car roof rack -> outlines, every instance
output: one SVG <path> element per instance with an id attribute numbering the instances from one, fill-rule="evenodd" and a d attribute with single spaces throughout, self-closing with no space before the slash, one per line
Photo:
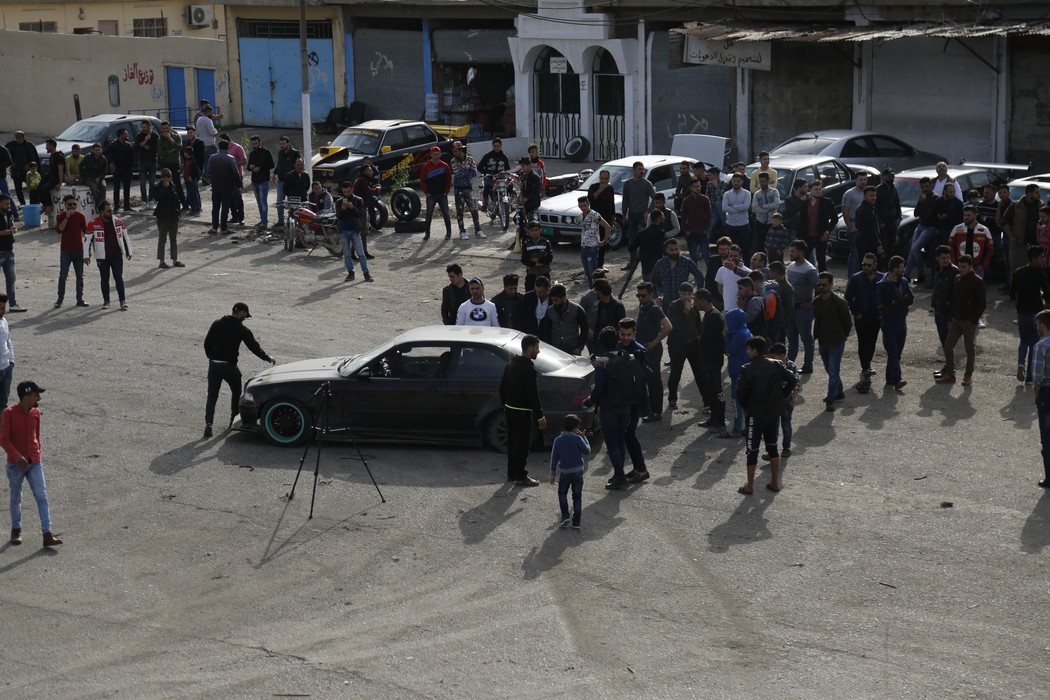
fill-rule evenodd
<path id="1" fill-rule="evenodd" d="M 1024 164 L 969 161 L 965 159 L 960 159 L 959 164 L 972 168 L 991 170 L 1012 170 L 1025 171 L 1031 168 L 1032 163 Z"/>

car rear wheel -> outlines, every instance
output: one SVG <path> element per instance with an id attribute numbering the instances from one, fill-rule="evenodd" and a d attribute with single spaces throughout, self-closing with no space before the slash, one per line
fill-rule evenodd
<path id="1" fill-rule="evenodd" d="M 412 189 L 405 186 L 394 191 L 390 197 L 390 208 L 396 218 L 400 221 L 410 221 L 414 220 L 419 216 L 421 209 L 421 201 L 419 195 Z"/>
<path id="2" fill-rule="evenodd" d="M 625 243 L 625 237 L 622 220 L 617 216 L 611 226 L 609 237 L 608 247 L 614 250 L 619 248 Z"/>
<path id="3" fill-rule="evenodd" d="M 271 443 L 281 446 L 297 446 L 305 444 L 312 433 L 312 419 L 302 403 L 293 399 L 279 399 L 267 405 L 263 412 L 262 428 L 265 436 Z"/>
<path id="4" fill-rule="evenodd" d="M 497 451 L 505 454 L 507 450 L 508 432 L 508 428 L 504 412 L 501 410 L 493 413 L 486 422 L 485 426 L 485 439 L 488 445 Z"/>

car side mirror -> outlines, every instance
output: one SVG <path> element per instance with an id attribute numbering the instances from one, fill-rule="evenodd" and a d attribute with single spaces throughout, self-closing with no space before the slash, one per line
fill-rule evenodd
<path id="1" fill-rule="evenodd" d="M 386 154 L 392 151 L 392 147 L 387 145 L 388 146 L 382 146 L 380 152 L 382 154 Z"/>
<path id="2" fill-rule="evenodd" d="M 366 366 L 361 368 L 355 376 L 359 380 L 367 381 L 371 379 L 372 375 L 371 368 L 368 366 Z"/>

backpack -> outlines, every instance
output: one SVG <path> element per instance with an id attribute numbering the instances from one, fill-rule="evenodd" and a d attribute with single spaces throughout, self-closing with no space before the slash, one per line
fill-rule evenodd
<path id="1" fill-rule="evenodd" d="M 779 289 L 775 284 L 768 283 L 763 286 L 762 292 L 763 300 L 765 304 L 765 316 L 767 323 L 772 322 L 776 322 L 782 324 L 784 320 L 784 310 L 780 296 Z"/>
<path id="2" fill-rule="evenodd" d="M 610 401 L 617 405 L 637 405 L 645 402 L 647 397 L 646 390 L 647 383 L 645 369 L 634 354 L 621 349 L 607 354 L 608 362 L 605 367 L 606 393 Z"/>

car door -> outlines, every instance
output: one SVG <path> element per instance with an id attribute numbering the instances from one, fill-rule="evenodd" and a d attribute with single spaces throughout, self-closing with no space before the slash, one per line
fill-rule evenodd
<path id="1" fill-rule="evenodd" d="M 432 131 L 419 124 L 406 126 L 406 152 L 413 154 L 412 178 L 417 179 L 423 164 L 429 158 L 430 148 L 436 144 L 436 136 Z"/>
<path id="2" fill-rule="evenodd" d="M 498 396 L 501 379 L 510 357 L 502 348 L 480 344 L 462 344 L 454 350 L 448 373 L 448 413 L 450 434 L 462 438 L 477 435 L 478 431 L 477 419 L 485 406 Z"/>
<path id="3" fill-rule="evenodd" d="M 373 360 L 344 387 L 346 393 L 341 399 L 346 422 L 355 436 L 392 439 L 443 439 L 448 425 L 446 371 L 451 358 L 451 347 L 447 344 L 414 343 L 398 345 Z"/>
<path id="4" fill-rule="evenodd" d="M 843 143 L 838 156 L 841 160 L 847 163 L 855 163 L 867 165 L 877 165 L 875 155 L 875 151 L 868 136 L 859 136 L 848 139 Z"/>
<path id="5" fill-rule="evenodd" d="M 824 192 L 823 196 L 827 197 L 838 207 L 846 190 L 853 186 L 850 172 L 838 161 L 831 159 L 815 165 L 824 186 Z"/>
<path id="6" fill-rule="evenodd" d="M 379 154 L 373 160 L 382 175 L 396 168 L 398 164 L 404 156 L 407 139 L 405 128 L 395 128 L 386 132 L 381 145 Z"/>
<path id="7" fill-rule="evenodd" d="M 876 135 L 870 137 L 874 150 L 875 162 L 871 164 L 879 168 L 889 167 L 895 170 L 909 168 L 915 150 L 899 140 L 886 136 Z"/>

